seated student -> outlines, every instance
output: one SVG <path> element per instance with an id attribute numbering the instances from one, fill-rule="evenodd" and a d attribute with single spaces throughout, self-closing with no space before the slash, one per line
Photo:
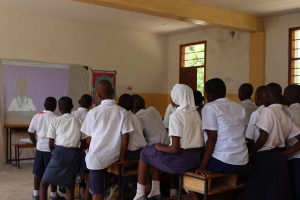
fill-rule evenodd
<path id="1" fill-rule="evenodd" d="M 292 153 L 300 149 L 300 141 L 299 141 L 289 149 L 287 149 L 282 152 L 278 149 L 285 146 L 285 140 L 295 137 L 299 140 L 300 138 L 300 130 L 284 112 L 282 104 L 279 104 L 282 91 L 281 86 L 275 83 L 271 83 L 266 86 L 266 92 L 264 93 L 263 100 L 265 107 L 262 112 L 259 121 L 256 125 L 260 128 L 260 135 L 249 152 L 251 154 L 255 154 L 255 163 L 251 174 L 247 182 L 243 199 L 246 200 L 267 200 L 277 200 L 286 199 L 284 200 L 292 199 L 291 192 L 289 174 L 286 160 L 284 156 Z"/>
<path id="2" fill-rule="evenodd" d="M 166 130 L 167 129 L 169 128 L 169 118 L 172 113 L 175 112 L 176 108 L 173 107 L 171 103 L 170 103 L 167 108 L 165 114 L 163 122 L 165 126 Z"/>
<path id="3" fill-rule="evenodd" d="M 61 97 L 58 102 L 59 109 L 62 115 L 62 116 L 54 118 L 51 122 L 47 134 L 48 139 L 49 137 L 49 147 L 52 153 L 52 156 L 49 164 L 42 178 L 40 186 L 41 189 L 40 194 L 40 200 L 47 200 L 47 189 L 50 184 L 58 185 L 67 187 L 67 200 L 73 200 L 74 196 L 75 182 L 76 176 L 79 170 L 80 160 L 79 154 L 83 151 L 84 145 L 85 145 L 84 140 L 87 137 L 79 131 L 83 122 L 78 118 L 70 114 L 73 107 L 72 99 L 68 97 Z"/>
<path id="4" fill-rule="evenodd" d="M 86 94 L 85 94 L 83 95 L 82 95 L 81 99 L 78 101 L 79 107 L 76 111 L 72 111 L 72 113 L 71 114 L 79 118 L 80 118 L 83 122 L 92 104 L 92 97 L 90 95 Z"/>
<path id="5" fill-rule="evenodd" d="M 197 110 L 201 118 L 202 118 L 201 113 L 202 109 L 204 105 L 203 104 L 203 100 L 204 100 L 201 92 L 196 90 L 194 91 L 193 92 L 194 97 L 195 105 L 197 108 Z"/>
<path id="6" fill-rule="evenodd" d="M 171 140 L 170 146 L 165 144 L 157 143 L 143 148 L 139 165 L 138 174 L 137 192 L 134 200 L 140 200 L 147 199 L 145 192 L 145 187 L 146 179 L 150 166 L 152 166 L 152 188 L 151 192 L 148 196 L 148 198 L 152 198 L 161 199 L 160 186 L 160 170 L 169 173 L 177 174 L 192 171 L 200 164 L 203 142 L 203 134 L 201 130 L 201 120 L 195 106 L 192 89 L 186 85 L 180 84 L 175 84 L 171 93 L 171 97 L 172 105 L 178 109 L 170 116 L 169 129 L 169 136 Z"/>
<path id="7" fill-rule="evenodd" d="M 128 166 L 133 162 L 129 159 L 125 158 L 126 150 L 128 149 L 129 135 L 130 132 L 134 131 L 134 128 L 130 119 L 129 114 L 126 110 L 117 105 L 112 98 L 114 91 L 110 82 L 106 80 L 101 80 L 96 87 L 96 92 L 101 103 L 102 104 L 90 110 L 86 117 L 81 130 L 84 133 L 89 136 L 90 142 L 90 147 L 86 157 L 86 161 L 87 167 L 90 171 L 90 191 L 93 196 L 93 200 L 102 200 L 104 197 L 104 180 L 108 166 L 119 160 L 126 166 Z"/>
<path id="8" fill-rule="evenodd" d="M 298 85 L 290 85 L 285 88 L 284 93 L 284 103 L 290 107 L 284 109 L 285 113 L 290 117 L 297 127 L 300 127 L 300 107 L 299 103 L 300 97 L 300 86 Z M 288 164 L 290 175 L 292 186 L 293 199 L 296 200 L 300 200 L 300 189 L 299 191 L 300 185 L 300 151 L 298 151 L 292 154 L 291 154 L 287 157 L 288 159 Z M 286 146 L 289 147 L 293 146 L 294 144 L 298 142 L 298 138 L 292 137 L 294 138 L 288 139 L 286 141 Z"/>
<path id="9" fill-rule="evenodd" d="M 260 133 L 259 132 L 259 128 L 255 125 L 258 123 L 262 111 L 265 107 L 263 104 L 263 95 L 265 92 L 265 90 L 266 86 L 261 86 L 256 89 L 254 100 L 256 105 L 260 107 L 255 111 L 252 113 L 246 132 L 245 136 L 248 141 L 250 144 L 246 146 L 251 146 L 258 138 Z"/>
<path id="10" fill-rule="evenodd" d="M 244 121 L 245 125 L 245 129 L 244 132 L 246 131 L 251 115 L 257 108 L 257 107 L 253 101 L 252 101 L 251 97 L 253 93 L 253 86 L 249 83 L 245 83 L 241 85 L 238 91 L 238 94 L 239 98 L 242 102 L 241 101 L 241 105 L 245 110 L 245 117 Z"/>
<path id="11" fill-rule="evenodd" d="M 204 176 L 210 176 L 211 172 L 227 174 L 240 174 L 246 172 L 248 167 L 248 151 L 246 145 L 244 131 L 244 123 L 245 111 L 242 106 L 235 102 L 230 101 L 225 97 L 226 93 L 226 87 L 224 82 L 218 78 L 208 80 L 205 84 L 205 93 L 208 103 L 203 107 L 202 112 L 203 119 L 202 120 L 202 129 L 207 132 L 208 139 L 206 143 L 206 148 L 200 166 L 195 173 Z"/>
<path id="12" fill-rule="evenodd" d="M 143 98 L 139 96 L 133 96 L 134 98 L 134 106 L 132 110 L 132 113 L 136 114 L 141 120 L 144 127 L 144 135 L 148 146 L 159 142 L 165 144 L 169 144 L 170 142 L 167 131 L 166 130 L 161 117 L 158 111 L 154 107 L 150 107 L 146 109 L 145 108 L 145 102 Z"/>
<path id="13" fill-rule="evenodd" d="M 51 120 L 58 116 L 53 113 L 56 109 L 57 100 L 53 97 L 47 97 L 44 104 L 45 110 L 37 114 L 32 118 L 28 131 L 30 138 L 32 142 L 36 148 L 36 152 L 35 157 L 33 169 L 33 174 L 35 174 L 34 179 L 34 187 L 33 200 L 38 200 L 40 184 L 43 175 L 50 161 L 51 157 L 51 153 L 48 145 L 50 140 L 46 136 Z M 51 184 L 50 200 L 65 199 L 57 195 L 57 186 Z M 35 139 L 37 135 L 37 140 Z"/>

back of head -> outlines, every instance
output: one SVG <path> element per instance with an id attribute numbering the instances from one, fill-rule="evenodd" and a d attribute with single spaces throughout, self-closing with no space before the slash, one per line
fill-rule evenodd
<path id="1" fill-rule="evenodd" d="M 118 105 L 122 107 L 128 111 L 132 110 L 134 105 L 134 99 L 131 95 L 127 94 L 124 94 L 120 96 L 119 100 Z"/>
<path id="2" fill-rule="evenodd" d="M 141 96 L 137 94 L 133 94 L 132 96 L 133 98 L 137 97 L 141 97 Z"/>
<path id="3" fill-rule="evenodd" d="M 244 97 L 249 99 L 252 95 L 253 93 L 253 86 L 249 83 L 245 83 L 241 85 L 239 89 L 243 94 Z"/>
<path id="4" fill-rule="evenodd" d="M 57 100 L 53 97 L 47 97 L 45 100 L 44 106 L 46 110 L 53 111 L 57 110 L 56 109 L 57 104 Z"/>
<path id="5" fill-rule="evenodd" d="M 80 100 L 80 105 L 85 108 L 89 109 L 91 107 L 92 103 L 92 97 L 90 95 L 86 94 L 82 95 L 82 96 Z"/>
<path id="6" fill-rule="evenodd" d="M 96 87 L 96 90 L 99 96 L 99 93 L 102 99 L 106 99 L 110 98 L 111 99 L 114 92 L 114 90 L 110 81 L 106 80 L 103 80 L 99 82 Z"/>
<path id="7" fill-rule="evenodd" d="M 201 105 L 203 101 L 203 97 L 201 92 L 196 90 L 194 91 L 193 92 L 195 104 L 197 106 Z"/>
<path id="8" fill-rule="evenodd" d="M 139 97 L 137 96 L 133 98 L 134 100 L 134 104 L 133 109 L 136 111 L 138 111 L 142 109 L 145 109 L 145 103 L 144 99 L 140 96 Z"/>
<path id="9" fill-rule="evenodd" d="M 285 88 L 285 93 L 288 93 L 290 98 L 291 97 L 294 98 L 290 100 L 294 101 L 290 103 L 293 103 L 300 102 L 300 85 L 292 84 L 294 85 L 290 85 Z"/>
<path id="10" fill-rule="evenodd" d="M 215 95 L 216 98 L 224 98 L 226 95 L 226 88 L 225 84 L 221 79 L 217 78 L 215 78 L 208 80 L 205 84 L 205 90 L 208 94 L 212 94 Z"/>
<path id="11" fill-rule="evenodd" d="M 266 92 L 267 92 L 274 97 L 279 98 L 280 100 L 282 93 L 282 89 L 280 85 L 276 83 L 269 83 L 266 87 Z"/>
<path id="12" fill-rule="evenodd" d="M 260 96 L 262 96 L 266 91 L 266 86 L 262 85 L 264 86 L 259 86 L 256 90 L 256 94 Z"/>
<path id="13" fill-rule="evenodd" d="M 68 112 L 72 110 L 73 106 L 73 103 L 71 98 L 69 97 L 63 96 L 65 97 L 61 97 L 58 102 L 58 104 L 61 110 Z"/>

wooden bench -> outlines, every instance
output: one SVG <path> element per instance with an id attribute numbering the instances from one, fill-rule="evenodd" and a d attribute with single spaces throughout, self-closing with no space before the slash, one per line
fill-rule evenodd
<path id="1" fill-rule="evenodd" d="M 246 179 L 244 175 L 230 174 L 220 174 L 212 173 L 210 177 L 206 177 L 192 173 L 183 173 L 185 174 L 180 174 L 179 183 L 179 192 L 178 199 L 181 200 L 181 189 L 184 188 L 184 189 L 200 193 L 204 195 L 204 200 L 208 200 L 208 196 L 214 194 L 220 193 L 231 190 L 235 190 L 246 186 Z"/>
<path id="2" fill-rule="evenodd" d="M 18 168 L 19 170 L 20 168 L 20 147 L 21 149 L 26 148 L 34 148 L 34 145 L 32 144 L 13 144 L 11 145 L 15 147 L 15 164 Z M 33 158 L 23 158 L 22 160 L 35 159 Z M 11 164 L 13 164 L 12 162 Z"/>
<path id="3" fill-rule="evenodd" d="M 139 160 L 135 161 L 133 161 L 133 165 L 127 168 L 128 167 L 124 167 L 124 165 L 120 162 L 119 161 L 114 163 L 108 167 L 107 172 L 109 172 L 113 174 L 118 175 L 118 198 L 119 200 L 123 199 L 122 196 L 122 177 L 125 176 L 137 175 L 138 173 L 138 166 Z M 106 188 L 105 186 L 105 190 L 106 192 Z M 106 186 L 106 181 L 105 184 Z"/>

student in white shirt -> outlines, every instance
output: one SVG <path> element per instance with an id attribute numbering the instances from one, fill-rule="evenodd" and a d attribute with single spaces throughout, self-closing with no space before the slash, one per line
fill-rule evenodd
<path id="1" fill-rule="evenodd" d="M 134 99 L 134 108 L 132 109 L 132 113 L 136 114 L 141 120 L 144 127 L 144 135 L 148 146 L 159 142 L 165 144 L 169 144 L 170 142 L 169 137 L 168 139 L 168 134 L 164 125 L 161 117 L 159 113 L 156 108 L 152 107 L 145 109 L 145 102 L 143 98 L 137 95 L 133 95 Z"/>
<path id="2" fill-rule="evenodd" d="M 80 118 L 83 122 L 92 104 L 92 97 L 89 95 L 87 94 L 86 94 L 82 95 L 82 96 L 78 102 L 79 106 L 79 107 L 76 111 L 72 111 L 72 113 L 71 114 L 79 118 Z"/>
<path id="3" fill-rule="evenodd" d="M 87 136 L 83 134 L 80 130 L 82 123 L 80 119 L 70 114 L 73 107 L 72 99 L 68 97 L 61 97 L 58 102 L 60 113 L 61 111 L 62 116 L 54 118 L 51 122 L 47 134 L 48 139 L 49 137 L 49 148 L 52 153 L 52 157 L 42 178 L 40 186 L 40 191 L 39 200 L 47 200 L 47 191 L 49 184 L 59 185 L 67 188 L 67 200 L 75 199 L 74 198 L 75 183 L 77 172 L 78 174 L 80 163 L 80 159 L 79 154 L 83 151 L 85 143 L 84 140 Z"/>
<path id="4" fill-rule="evenodd" d="M 300 130 L 284 112 L 282 104 L 280 102 L 282 90 L 279 84 L 275 83 L 271 83 L 266 86 L 266 91 L 263 98 L 264 104 L 266 108 L 263 109 L 260 119 L 257 125 L 260 129 L 260 134 L 254 145 L 249 152 L 251 154 L 255 154 L 255 161 L 252 172 L 247 182 L 243 199 L 246 200 L 254 200 L 277 199 L 292 199 L 292 195 L 290 183 L 290 179 L 286 160 L 284 155 L 288 155 L 297 151 L 300 150 L 300 140 L 292 146 L 292 147 L 281 152 L 279 148 L 285 147 L 285 140 L 295 137 L 299 140 L 300 138 Z"/>
<path id="5" fill-rule="evenodd" d="M 141 153 L 141 158 L 139 163 L 138 176 L 137 193 L 134 200 L 142 200 L 147 199 L 145 192 L 145 187 L 146 179 L 150 166 L 152 166 L 152 189 L 147 198 L 161 199 L 160 186 L 160 170 L 169 173 L 175 174 L 193 171 L 200 164 L 203 142 L 203 133 L 201 130 L 201 120 L 194 103 L 193 92 L 189 86 L 181 84 L 175 84 L 171 93 L 172 105 L 176 107 L 176 111 L 170 116 L 169 129 L 169 136 L 171 140 L 171 146 L 160 143 L 154 144 L 150 146 L 144 147 Z"/>
<path id="6" fill-rule="evenodd" d="M 90 137 L 90 143 L 89 152 L 87 153 L 86 160 L 87 167 L 90 171 L 90 188 L 93 196 L 93 200 L 102 200 L 104 197 L 104 180 L 108 165 L 109 166 L 119 160 L 126 166 L 130 166 L 132 162 L 131 160 L 125 157 L 126 150 L 128 149 L 129 135 L 130 132 L 134 131 L 134 128 L 130 119 L 128 111 L 118 106 L 112 98 L 114 91 L 110 82 L 106 80 L 103 80 L 98 83 L 96 87 L 96 91 L 101 104 L 89 111 L 82 126 L 81 131 Z"/>
<path id="7" fill-rule="evenodd" d="M 194 91 L 193 92 L 194 97 L 195 105 L 197 108 L 197 110 L 200 116 L 200 118 L 202 118 L 201 114 L 203 106 L 204 106 L 203 103 L 204 100 L 201 92 L 196 90 Z"/>
<path id="8" fill-rule="evenodd" d="M 172 113 L 175 112 L 176 108 L 173 107 L 171 103 L 170 103 L 167 108 L 165 114 L 163 123 L 164 123 L 166 129 L 170 128 L 169 127 L 169 118 Z"/>
<path id="9" fill-rule="evenodd" d="M 284 96 L 283 100 L 285 104 L 289 106 L 290 107 L 285 108 L 284 110 L 288 117 L 290 117 L 297 127 L 300 127 L 300 107 L 299 103 L 300 97 L 300 86 L 298 85 L 290 85 L 285 88 L 284 92 Z M 293 199 L 298 200 L 300 200 L 300 189 L 299 191 L 300 185 L 300 151 L 295 152 L 295 153 L 288 155 L 288 164 L 290 175 L 292 186 Z M 294 138 L 288 139 L 286 141 L 286 147 L 290 147 L 294 145 L 294 144 L 298 142 L 298 140 L 295 136 Z"/>
<path id="10" fill-rule="evenodd" d="M 215 78 L 205 82 L 205 93 L 208 103 L 203 107 L 202 112 L 203 119 L 202 120 L 202 129 L 207 132 L 208 139 L 206 143 L 206 148 L 200 166 L 195 172 L 203 176 L 210 176 L 211 172 L 230 174 L 240 174 L 246 172 L 248 167 L 248 151 L 246 145 L 244 131 L 244 123 L 245 111 L 242 106 L 225 98 L 226 92 L 226 87 L 224 82 L 220 78 Z"/>
<path id="11" fill-rule="evenodd" d="M 244 120 L 245 126 L 245 131 L 243 132 L 246 132 L 247 127 L 252 113 L 256 110 L 257 110 L 257 106 L 255 104 L 252 100 L 251 97 L 253 93 L 253 86 L 249 83 L 245 83 L 241 85 L 238 91 L 238 95 L 240 100 L 241 100 L 241 105 L 245 110 L 245 115 L 246 115 Z"/>
<path id="12" fill-rule="evenodd" d="M 262 111 L 265 107 L 263 104 L 263 95 L 265 92 L 265 90 L 266 86 L 259 86 L 256 91 L 255 94 L 254 100 L 256 105 L 260 107 L 255 111 L 252 113 L 246 132 L 245 136 L 248 142 L 247 144 L 248 148 L 251 148 L 254 143 L 258 138 L 260 133 L 259 130 L 259 128 L 255 125 L 258 123 Z"/>
<path id="13" fill-rule="evenodd" d="M 53 113 L 56 109 L 57 100 L 53 97 L 47 97 L 44 104 L 45 110 L 37 114 L 32 118 L 28 131 L 30 138 L 32 142 L 36 148 L 36 152 L 35 157 L 33 169 L 34 179 L 34 190 L 32 200 L 38 200 L 40 184 L 43 175 L 50 161 L 51 157 L 51 153 L 48 145 L 50 140 L 46 136 L 51 120 L 58 116 Z M 52 200 L 61 199 L 57 194 L 57 185 L 51 185 L 51 189 L 50 198 Z"/>

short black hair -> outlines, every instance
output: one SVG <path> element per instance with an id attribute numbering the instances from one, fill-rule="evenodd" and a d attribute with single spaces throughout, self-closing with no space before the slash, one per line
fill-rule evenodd
<path id="1" fill-rule="evenodd" d="M 119 99 L 118 105 L 122 107 L 128 111 L 132 110 L 134 105 L 134 98 L 129 94 L 124 94 L 120 96 Z"/>
<path id="2" fill-rule="evenodd" d="M 195 104 L 196 106 L 201 103 L 202 103 L 203 99 L 202 93 L 199 91 L 196 90 L 194 91 L 193 92 Z"/>
<path id="3" fill-rule="evenodd" d="M 245 83 L 240 86 L 240 90 L 242 90 L 243 94 L 247 97 L 251 97 L 253 93 L 253 86 L 249 83 Z"/>
<path id="4" fill-rule="evenodd" d="M 133 94 L 132 96 L 133 98 L 140 97 L 141 97 L 141 96 L 137 94 Z"/>
<path id="5" fill-rule="evenodd" d="M 276 83 L 269 83 L 266 87 L 266 91 L 270 93 L 276 97 L 279 98 L 281 98 L 282 93 L 282 89 L 280 85 Z"/>
<path id="6" fill-rule="evenodd" d="M 219 78 L 215 78 L 208 80 L 205 84 L 205 89 L 208 94 L 213 94 L 218 98 L 224 98 L 226 95 L 226 87 L 224 81 Z"/>
<path id="7" fill-rule="evenodd" d="M 48 97 L 45 99 L 44 106 L 46 110 L 48 110 L 52 111 L 52 110 L 54 111 L 57 105 L 57 100 L 53 97 Z"/>
<path id="8" fill-rule="evenodd" d="M 82 105 L 83 106 L 90 107 L 92 103 L 92 98 L 89 94 L 85 94 L 83 95 L 82 95 L 80 100 Z"/>
<path id="9" fill-rule="evenodd" d="M 262 96 L 264 92 L 265 94 L 266 90 L 266 86 L 264 85 L 260 86 L 256 89 L 256 94 L 260 96 Z"/>
<path id="10" fill-rule="evenodd" d="M 66 96 L 62 97 L 61 97 L 58 102 L 58 104 L 61 109 L 65 111 L 69 111 L 72 110 L 73 106 L 73 103 L 71 98 Z"/>
<path id="11" fill-rule="evenodd" d="M 288 93 L 293 94 L 296 98 L 296 99 L 300 100 L 300 85 L 292 84 L 294 85 L 290 85 L 285 88 L 285 89 Z"/>
<path id="12" fill-rule="evenodd" d="M 140 96 L 132 98 L 134 99 L 134 109 L 137 110 L 144 109 L 145 107 L 145 103 L 144 99 Z"/>

